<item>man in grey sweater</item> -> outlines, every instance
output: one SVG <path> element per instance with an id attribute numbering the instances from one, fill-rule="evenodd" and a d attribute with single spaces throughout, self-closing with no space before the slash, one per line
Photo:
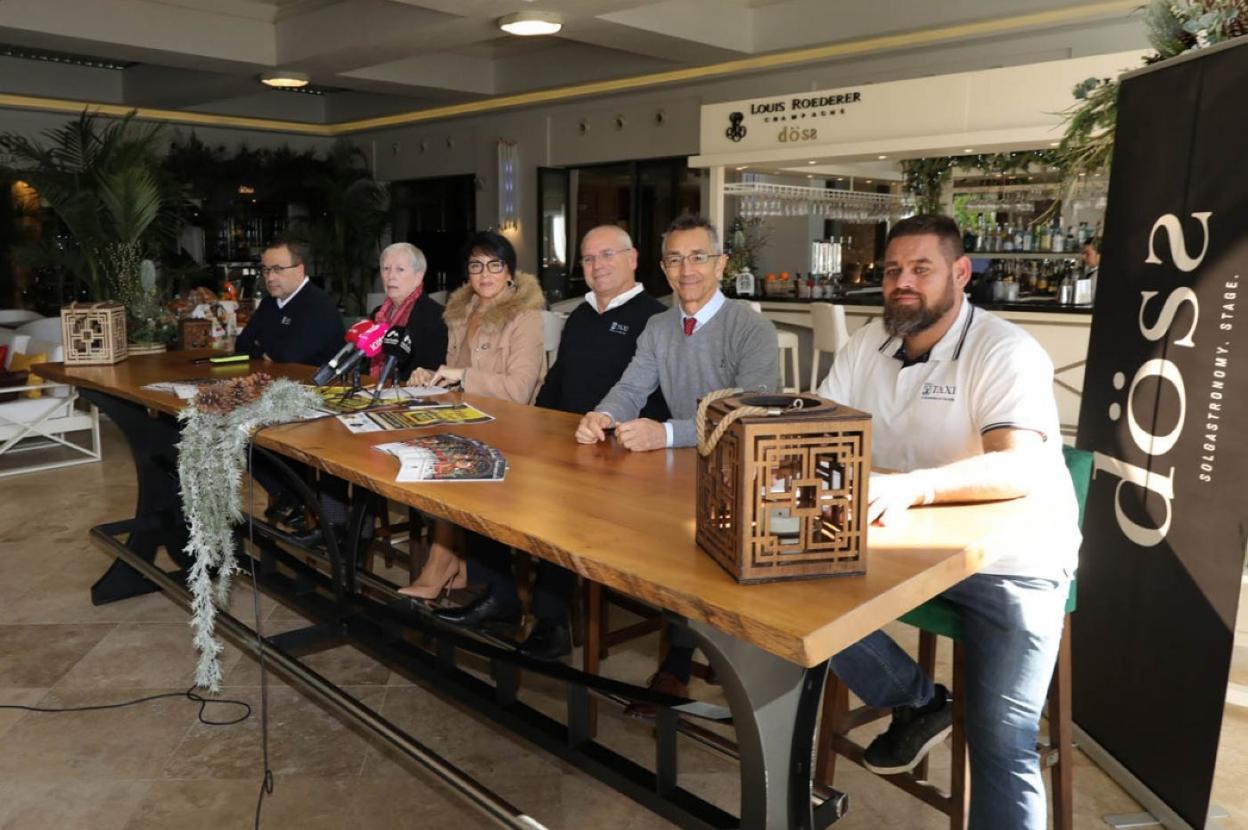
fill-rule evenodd
<path id="1" fill-rule="evenodd" d="M 699 397 L 722 388 L 775 391 L 778 377 L 777 339 L 773 325 L 744 302 L 728 301 L 719 290 L 725 264 L 715 227 L 699 217 L 684 215 L 675 220 L 664 235 L 661 264 L 678 301 L 674 307 L 651 318 L 638 341 L 636 353 L 622 376 L 595 409 L 584 416 L 575 434 L 581 444 L 604 440 L 608 429 L 614 427 L 616 439 L 633 452 L 695 445 L 694 418 Z M 664 423 L 637 417 L 655 388 L 661 389 L 673 417 Z"/>
<path id="2" fill-rule="evenodd" d="M 633 452 L 696 445 L 695 417 L 698 397 L 723 388 L 775 391 L 778 379 L 777 337 L 773 324 L 744 302 L 727 300 L 719 290 L 726 262 L 714 226 L 699 217 L 685 215 L 675 220 L 664 235 L 661 264 L 678 302 L 672 309 L 652 316 L 639 339 L 634 357 L 622 376 L 596 408 L 583 417 L 576 431 L 577 442 L 591 444 L 603 440 L 612 427 L 620 444 Z M 669 629 L 669 651 L 649 684 L 652 690 L 687 698 L 695 642 L 683 625 Z M 664 423 L 637 417 L 653 390 L 661 389 L 673 417 Z M 634 703 L 625 712 L 638 717 L 654 716 L 654 705 Z"/>

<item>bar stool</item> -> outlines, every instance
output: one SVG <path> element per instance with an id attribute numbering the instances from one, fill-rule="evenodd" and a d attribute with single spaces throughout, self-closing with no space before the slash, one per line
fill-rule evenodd
<path id="1" fill-rule="evenodd" d="M 949 816 L 951 830 L 966 830 L 969 813 L 969 761 L 965 734 L 963 626 L 960 607 L 938 596 L 900 618 L 920 630 L 919 663 L 931 677 L 935 665 L 937 636 L 948 636 L 953 642 L 953 719 L 950 787 L 946 793 L 927 779 L 928 763 L 926 758 L 911 772 L 881 778 Z M 1041 766 L 1052 770 L 1051 795 L 1054 830 L 1073 830 L 1073 745 L 1071 671 L 1070 616 L 1076 609 L 1076 581 L 1071 580 L 1058 655 L 1048 695 L 1049 744 L 1038 746 Z M 861 706 L 851 711 L 848 707 L 848 688 L 829 672 L 817 744 L 815 779 L 831 787 L 837 754 L 861 766 L 865 747 L 847 737 L 851 730 L 889 715 L 888 711 Z M 1078 504 L 1078 521 L 1082 525 L 1092 466 L 1092 453 L 1063 446 L 1063 452 Z"/>
<path id="2" fill-rule="evenodd" d="M 777 337 L 781 383 L 781 390 L 786 393 L 800 393 L 799 342 L 798 333 L 777 329 Z M 784 383 L 786 379 L 791 380 L 791 384 Z M 786 361 L 788 366 L 786 376 Z"/>
<path id="3" fill-rule="evenodd" d="M 846 322 L 844 307 L 827 303 L 811 303 L 810 308 L 813 339 L 810 391 L 816 390 L 819 382 L 819 361 L 822 353 L 836 353 L 849 339 Z"/>
<path id="4" fill-rule="evenodd" d="M 800 343 L 798 335 L 794 332 L 777 329 L 777 345 L 779 352 L 781 391 L 795 394 L 801 391 L 800 386 L 800 379 L 799 356 Z M 750 306 L 758 313 L 762 313 L 761 304 L 756 301 L 749 301 Z M 784 384 L 785 379 L 791 380 L 792 384 Z"/>

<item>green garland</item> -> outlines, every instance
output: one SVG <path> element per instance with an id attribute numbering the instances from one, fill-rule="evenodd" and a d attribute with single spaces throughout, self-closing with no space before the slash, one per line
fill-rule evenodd
<path id="1" fill-rule="evenodd" d="M 990 154 L 973 154 L 958 156 L 944 156 L 902 160 L 902 168 L 906 190 L 914 196 L 919 213 L 941 213 L 943 188 L 950 180 L 954 168 L 975 169 L 983 171 L 985 175 L 1026 172 L 1032 165 L 1048 166 L 1056 163 L 1057 154 L 1050 150 L 1037 150 Z"/>
<path id="2" fill-rule="evenodd" d="M 1146 64 L 1157 63 L 1185 53 L 1248 34 L 1248 3 L 1243 0 L 1153 0 L 1142 9 L 1148 39 L 1157 53 L 1144 59 Z M 1068 192 L 1077 183 L 1080 177 L 1097 173 L 1108 174 L 1113 148 L 1117 115 L 1116 108 L 1119 84 L 1116 79 L 1087 78 L 1072 90 L 1077 102 L 1064 113 L 1066 127 L 1058 152 L 1058 160 Z"/>
<path id="3" fill-rule="evenodd" d="M 222 646 L 214 634 L 217 609 L 227 605 L 232 574 L 238 569 L 235 545 L 234 526 L 243 519 L 241 491 L 242 477 L 247 465 L 247 447 L 255 430 L 267 425 L 303 419 L 317 413 L 318 396 L 305 387 L 288 379 L 274 380 L 257 399 L 223 414 L 204 411 L 193 404 L 184 408 L 178 418 L 183 423 L 182 438 L 178 446 L 178 468 L 184 512 L 190 523 L 190 536 L 184 551 L 195 560 L 186 579 L 192 596 L 190 623 L 194 631 L 193 642 L 200 656 L 196 671 L 195 685 L 218 692 L 222 674 L 218 659 Z"/>

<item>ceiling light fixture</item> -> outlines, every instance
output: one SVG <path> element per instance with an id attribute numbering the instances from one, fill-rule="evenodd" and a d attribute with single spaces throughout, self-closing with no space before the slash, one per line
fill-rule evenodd
<path id="1" fill-rule="evenodd" d="M 307 86 L 311 82 L 308 74 L 302 72 L 282 70 L 271 70 L 261 74 L 259 80 L 264 84 L 272 88 L 285 89 L 295 89 Z"/>
<path id="2" fill-rule="evenodd" d="M 886 155 L 881 154 L 876 157 L 880 160 L 884 160 L 888 158 L 888 156 Z"/>
<path id="3" fill-rule="evenodd" d="M 966 154 L 969 154 L 974 152 L 973 148 L 964 148 L 963 152 Z"/>
<path id="4" fill-rule="evenodd" d="M 557 14 L 539 11 L 525 11 L 504 16 L 497 21 L 500 29 L 510 34 L 518 36 L 531 36 L 555 34 L 562 29 L 562 20 Z"/>
<path id="5" fill-rule="evenodd" d="M 817 161 L 815 160 L 809 160 L 808 163 L 808 165 L 813 165 L 817 164 Z"/>

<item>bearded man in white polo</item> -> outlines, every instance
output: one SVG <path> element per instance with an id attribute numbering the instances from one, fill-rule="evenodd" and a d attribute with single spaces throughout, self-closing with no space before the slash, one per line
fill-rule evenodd
<path id="1" fill-rule="evenodd" d="M 833 367 L 818 394 L 873 415 L 873 464 L 900 472 L 871 478 L 868 517 L 883 524 L 904 520 L 906 510 L 915 505 L 1012 499 L 1040 490 L 1059 495 L 1046 539 L 1020 539 L 1016 547 L 942 595 L 960 607 L 965 623 L 966 728 L 971 770 L 971 829 L 1043 830 L 1046 826 L 1045 794 L 1036 749 L 1039 720 L 1059 646 L 1069 582 L 1075 570 L 1079 536 L 1073 487 L 1064 466 L 1050 359 L 1037 342 L 1020 328 L 970 304 L 963 293 L 972 272 L 956 222 L 946 216 L 920 215 L 896 223 L 889 235 L 884 267 L 884 316 L 860 329 L 836 356 Z M 910 771 L 951 729 L 949 691 L 926 676 L 915 661 L 879 630 L 832 658 L 832 669 L 867 705 L 894 710 L 891 726 L 866 749 L 864 765 L 881 775 Z"/>

